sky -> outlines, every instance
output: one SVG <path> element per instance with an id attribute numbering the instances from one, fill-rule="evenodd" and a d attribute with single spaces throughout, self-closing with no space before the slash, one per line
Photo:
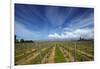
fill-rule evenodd
<path id="1" fill-rule="evenodd" d="M 57 6 L 41 5 L 39 5 L 23 4 L 15 4 L 15 14 L 14 12 L 15 20 L 15 35 L 17 35 L 17 39 L 22 39 L 22 38 L 26 40 L 53 40 L 57 39 L 60 40 L 64 39 L 69 40 L 76 40 L 80 38 L 80 37 L 86 39 L 94 39 L 94 9 L 92 8 L 75 7 L 71 7 Z"/>

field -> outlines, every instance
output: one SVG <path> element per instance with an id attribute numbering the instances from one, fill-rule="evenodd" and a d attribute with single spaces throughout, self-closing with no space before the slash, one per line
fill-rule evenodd
<path id="1" fill-rule="evenodd" d="M 24 65 L 35 64 L 39 64 L 54 63 L 61 63 L 72 62 L 76 62 L 89 61 L 93 61 L 94 59 L 94 42 L 92 41 L 50 41 L 52 42 L 48 41 L 44 41 L 44 42 L 24 43 L 15 43 L 15 65 Z"/>

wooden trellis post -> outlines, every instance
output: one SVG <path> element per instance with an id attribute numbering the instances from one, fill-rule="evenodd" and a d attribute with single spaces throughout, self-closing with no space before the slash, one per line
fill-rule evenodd
<path id="1" fill-rule="evenodd" d="M 76 46 L 77 46 L 75 41 L 74 52 L 74 62 L 76 62 Z"/>
<path id="2" fill-rule="evenodd" d="M 40 57 L 40 62 L 41 64 L 42 57 L 42 53 L 41 48 L 42 47 L 38 46 L 39 47 Z"/>

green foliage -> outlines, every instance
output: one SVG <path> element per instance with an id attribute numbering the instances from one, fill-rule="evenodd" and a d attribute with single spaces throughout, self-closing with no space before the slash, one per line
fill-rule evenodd
<path id="1" fill-rule="evenodd" d="M 63 53 L 58 49 L 60 48 L 56 47 L 55 59 L 56 63 L 63 62 L 65 62 L 65 59 Z"/>

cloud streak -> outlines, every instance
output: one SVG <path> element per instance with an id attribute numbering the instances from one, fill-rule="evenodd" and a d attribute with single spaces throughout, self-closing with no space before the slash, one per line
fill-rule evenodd
<path id="1" fill-rule="evenodd" d="M 20 4 L 15 4 L 15 33 L 18 37 L 17 38 L 21 39 L 21 38 L 25 39 L 40 40 L 57 39 L 69 39 L 67 40 L 74 39 L 72 40 L 77 39 L 79 39 L 81 37 L 88 39 L 89 39 L 93 38 L 94 34 L 92 33 L 94 33 L 93 28 L 94 30 L 94 10 L 93 8 L 89 8 L 73 7 L 67 7 L 55 6 L 39 5 Z"/>
<path id="2" fill-rule="evenodd" d="M 19 37 L 26 39 L 30 39 L 31 38 L 32 40 L 32 37 L 35 33 L 32 31 L 31 31 L 25 27 L 26 26 L 18 22 L 15 22 L 15 31 L 18 38 L 21 38 Z M 31 36 L 31 37 L 30 38 L 30 36 Z"/>

